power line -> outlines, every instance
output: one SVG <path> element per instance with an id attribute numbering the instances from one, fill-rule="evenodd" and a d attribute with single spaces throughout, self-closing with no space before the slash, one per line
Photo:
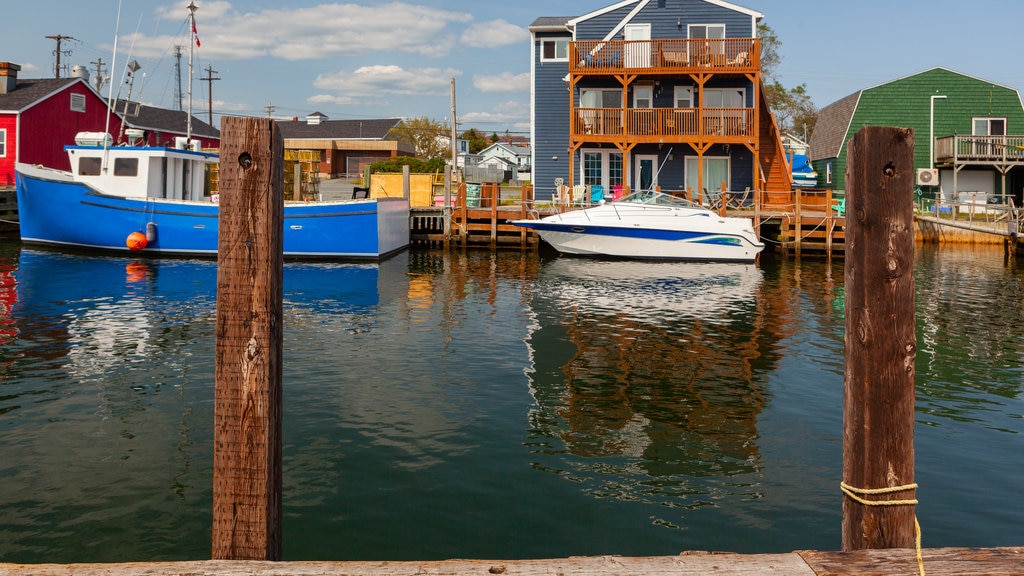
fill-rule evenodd
<path id="1" fill-rule="evenodd" d="M 208 84 L 208 123 L 213 127 L 212 92 L 212 81 L 219 80 L 222 78 L 212 76 L 218 72 L 212 69 L 212 66 L 208 65 L 206 69 L 207 77 L 198 79 L 201 81 L 206 81 Z"/>
<path id="2" fill-rule="evenodd" d="M 62 54 L 69 57 L 71 54 L 71 50 L 62 50 L 61 45 L 63 40 L 76 40 L 73 37 L 59 34 L 57 35 L 49 35 L 45 37 L 56 41 L 56 47 L 54 54 L 56 58 L 55 63 L 54 77 L 60 79 L 61 59 Z"/>

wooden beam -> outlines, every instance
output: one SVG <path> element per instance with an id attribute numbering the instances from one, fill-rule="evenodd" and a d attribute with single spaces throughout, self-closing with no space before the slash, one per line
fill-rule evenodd
<path id="1" fill-rule="evenodd" d="M 629 574 L 648 576 L 691 576 L 713 574 L 720 576 L 855 576 L 919 576 L 915 552 L 911 548 L 847 552 L 805 551 L 776 554 L 744 555 L 739 554 L 686 552 L 672 556 L 638 557 L 608 556 L 578 557 L 556 559 L 492 560 L 289 562 L 243 561 L 195 561 L 144 563 L 62 564 L 0 564 L 0 573 L 10 576 L 150 576 L 155 574 L 174 576 L 397 576 L 412 574 L 427 576 L 476 576 L 492 574 L 511 576 L 599 576 Z M 922 553 L 928 576 L 982 576 L 1019 574 L 1024 555 L 1024 547 L 999 548 L 949 548 L 925 549 Z"/>
<path id="2" fill-rule="evenodd" d="M 914 221 L 912 195 L 914 172 L 913 129 L 888 127 L 864 127 L 850 140 L 847 173 L 846 253 L 845 264 L 846 294 L 843 491 L 842 551 L 870 548 L 912 548 L 915 544 L 914 424 L 916 339 L 914 303 Z"/>
<path id="3" fill-rule="evenodd" d="M 270 119 L 226 117 L 222 120 L 221 177 L 217 284 L 212 558 L 235 560 L 278 560 L 281 554 L 282 390 L 283 158 L 283 141 L 278 126 Z"/>

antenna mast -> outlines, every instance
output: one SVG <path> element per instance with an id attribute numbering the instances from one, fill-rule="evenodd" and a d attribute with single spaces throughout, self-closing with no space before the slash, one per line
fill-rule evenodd
<path id="1" fill-rule="evenodd" d="M 174 45 L 175 69 L 176 83 L 174 96 L 175 102 L 175 110 L 182 111 L 182 103 L 183 95 L 181 79 L 181 69 L 182 45 Z"/>
<path id="2" fill-rule="evenodd" d="M 192 127 L 192 97 L 193 55 L 195 44 L 197 40 L 195 20 L 195 11 L 198 9 L 193 0 L 187 7 L 189 11 L 190 29 L 192 36 L 190 44 L 189 57 L 188 96 L 187 127 L 186 141 L 191 143 Z"/>

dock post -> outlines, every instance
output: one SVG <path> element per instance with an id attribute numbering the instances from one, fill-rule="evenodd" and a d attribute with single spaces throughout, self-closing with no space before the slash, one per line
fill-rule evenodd
<path id="1" fill-rule="evenodd" d="M 281 555 L 282 429 L 282 293 L 283 253 L 283 139 L 276 123 L 269 119 L 226 117 L 222 119 L 221 172 L 216 311 L 213 509 L 212 559 L 243 560 L 279 560 Z"/>
<path id="2" fill-rule="evenodd" d="M 846 178 L 847 190 L 845 277 L 845 372 L 844 403 L 842 551 L 870 548 L 913 548 L 915 544 L 914 424 L 916 339 L 914 301 L 914 231 L 912 194 L 914 171 L 913 129 L 888 127 L 864 127 L 851 140 Z"/>

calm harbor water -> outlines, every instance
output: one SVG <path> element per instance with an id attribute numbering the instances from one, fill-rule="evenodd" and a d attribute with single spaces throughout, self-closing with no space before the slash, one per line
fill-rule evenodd
<path id="1" fill-rule="evenodd" d="M 660 555 L 689 550 L 776 552 L 840 547 L 844 306 L 842 261 L 765 259 L 756 266 L 590 261 L 518 252 L 408 252 L 381 264 L 290 264 L 285 269 L 284 466 L 284 556 L 290 560 L 525 558 L 599 554 Z M 215 292 L 215 264 L 205 261 L 83 257 L 24 249 L 12 238 L 0 243 L 0 561 L 25 563 L 202 559 L 210 555 Z M 924 546 L 1024 545 L 1024 333 L 1024 265 L 1004 261 L 1001 249 L 919 249 L 916 266 L 918 324 L 916 462 Z"/>

